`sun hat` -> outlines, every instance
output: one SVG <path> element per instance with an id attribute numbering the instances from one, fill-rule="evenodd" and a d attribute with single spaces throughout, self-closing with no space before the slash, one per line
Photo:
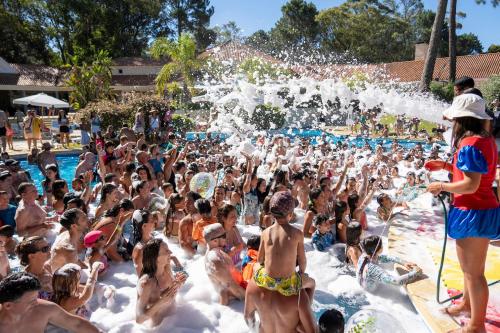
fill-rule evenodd
<path id="1" fill-rule="evenodd" d="M 280 217 L 284 217 L 293 212 L 295 206 L 295 202 L 290 192 L 288 191 L 282 191 L 274 194 L 270 201 L 270 210 L 273 215 Z"/>
<path id="2" fill-rule="evenodd" d="M 84 238 L 84 246 L 88 248 L 92 247 L 99 239 L 103 233 L 102 231 L 98 230 L 93 230 L 86 234 Z"/>
<path id="3" fill-rule="evenodd" d="M 209 242 L 222 236 L 225 235 L 226 231 L 220 223 L 215 223 L 205 227 L 203 231 L 203 236 L 206 242 Z"/>
<path id="4" fill-rule="evenodd" d="M 486 105 L 484 99 L 475 94 L 467 93 L 455 97 L 451 106 L 443 112 L 443 116 L 447 119 L 452 120 L 456 118 L 465 117 L 473 117 L 473 118 L 490 120 L 492 119 L 486 112 Z"/>

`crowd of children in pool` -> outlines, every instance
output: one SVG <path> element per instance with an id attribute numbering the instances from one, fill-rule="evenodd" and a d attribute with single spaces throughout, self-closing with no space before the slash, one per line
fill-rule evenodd
<path id="1" fill-rule="evenodd" d="M 407 209 L 406 202 L 414 198 L 420 186 L 428 182 L 428 175 L 423 168 L 425 160 L 447 158 L 438 145 L 426 152 L 419 143 L 410 149 L 401 147 L 395 139 L 388 150 L 379 145 L 351 146 L 348 142 L 333 144 L 323 135 L 313 146 L 307 138 L 257 137 L 254 145 L 247 143 L 238 148 L 211 136 L 190 142 L 172 134 L 161 146 L 147 142 L 130 130 L 121 133 L 118 141 L 91 142 L 82 153 L 69 191 L 67 181 L 60 179 L 56 158 L 46 143 L 43 158 L 33 159 L 45 176 L 42 196 L 15 159 L 0 163 L 0 332 L 42 331 L 48 323 L 78 332 L 92 332 L 98 329 L 87 320 L 91 314 L 85 304 L 95 295 L 103 305 L 113 301 L 114 287 L 97 282 L 115 262 L 131 261 L 138 275 L 136 322 L 158 326 L 175 306 L 175 296 L 188 278 L 179 261 L 172 255 L 165 240 L 176 242 L 190 255 L 204 254 L 206 272 L 224 305 L 235 299 L 245 302 L 244 318 L 250 326 L 255 325 L 255 313 L 259 315 L 261 332 L 295 332 L 299 326 L 303 332 L 343 332 L 344 324 L 341 313 L 334 309 L 324 313 L 318 325 L 313 319 L 310 306 L 314 293 L 315 281 L 307 275 L 304 239 L 309 237 L 316 251 L 327 251 L 335 243 L 345 243 L 345 263 L 353 267 L 360 285 L 369 291 L 374 291 L 379 283 L 403 285 L 422 272 L 417 266 L 383 254 L 381 238 L 377 236 L 362 236 L 370 223 L 365 211 L 375 196 L 378 204 L 377 217 L 386 222 L 392 217 L 395 205 Z M 204 198 L 192 189 L 192 178 L 201 173 L 212 174 L 216 182 L 213 196 Z M 410 273 L 397 277 L 385 271 L 377 263 L 389 261 L 405 265 Z M 262 233 L 244 240 L 239 231 L 237 225 L 259 225 Z M 303 225 L 297 222 L 296 211 L 305 211 Z M 161 230 L 165 237 L 154 238 L 154 230 Z"/>

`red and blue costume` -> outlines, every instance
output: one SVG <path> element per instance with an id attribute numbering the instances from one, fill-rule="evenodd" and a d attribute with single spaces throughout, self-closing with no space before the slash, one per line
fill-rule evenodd
<path id="1" fill-rule="evenodd" d="M 476 237 L 492 239 L 500 239 L 500 205 L 492 190 L 492 185 L 495 178 L 498 155 L 495 141 L 493 137 L 484 137 L 471 136 L 462 139 L 454 156 L 453 163 L 453 182 L 457 182 L 464 179 L 464 172 L 474 172 L 482 174 L 479 187 L 475 193 L 469 194 L 454 194 L 453 208 L 450 211 L 448 218 L 449 224 L 448 231 L 448 235 L 455 239 L 459 239 L 471 237 Z"/>

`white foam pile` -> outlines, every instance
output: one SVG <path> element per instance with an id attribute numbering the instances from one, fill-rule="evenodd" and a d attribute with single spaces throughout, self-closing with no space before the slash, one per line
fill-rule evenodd
<path id="1" fill-rule="evenodd" d="M 174 313 L 165 319 L 161 325 L 153 329 L 147 328 L 135 323 L 136 288 L 137 277 L 131 263 L 113 264 L 107 276 L 100 282 L 113 285 L 116 289 L 115 302 L 111 308 L 98 308 L 95 295 L 89 306 L 94 310 L 90 319 L 108 332 L 176 332 L 180 333 L 217 332 L 233 333 L 250 331 L 243 319 L 244 302 L 234 302 L 229 306 L 218 305 L 218 297 L 205 272 L 202 255 L 197 255 L 189 260 L 176 242 L 167 239 L 170 248 L 183 264 L 190 277 L 177 295 L 177 307 Z M 403 288 L 397 287 L 383 287 L 375 294 L 366 293 L 356 281 L 354 272 L 343 264 L 343 247 L 338 245 L 329 252 L 319 252 L 312 249 L 310 242 L 306 240 L 307 271 L 316 281 L 317 288 L 313 305 L 313 310 L 318 317 L 323 310 L 334 307 L 343 312 L 346 319 L 362 308 L 378 309 L 392 314 L 408 332 L 429 332 L 412 306 Z M 381 234 L 384 226 L 373 214 L 377 204 L 373 202 L 368 216 L 370 226 L 369 233 Z M 244 238 L 259 232 L 257 226 L 238 226 Z M 418 221 L 418 211 L 412 211 L 406 220 Z M 300 225 L 305 212 L 296 210 Z"/>

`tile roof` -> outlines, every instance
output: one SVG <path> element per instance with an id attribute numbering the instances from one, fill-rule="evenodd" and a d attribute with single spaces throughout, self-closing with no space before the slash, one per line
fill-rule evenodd
<path id="1" fill-rule="evenodd" d="M 117 58 L 113 59 L 112 64 L 114 66 L 163 66 L 167 61 L 168 63 L 168 59 L 161 59 L 157 60 L 149 57 L 119 57 L 121 58 Z"/>
<path id="2" fill-rule="evenodd" d="M 500 75 L 500 53 L 488 53 L 484 54 L 461 56 L 457 56 L 457 77 L 469 76 L 475 79 L 485 79 L 493 75 Z M 398 62 L 377 65 L 384 68 L 388 75 L 403 82 L 411 82 L 420 81 L 424 65 L 424 60 L 416 60 L 412 61 Z M 432 79 L 443 80 L 448 80 L 449 70 L 449 57 L 444 58 L 437 58 Z"/>
<path id="3" fill-rule="evenodd" d="M 199 57 L 204 59 L 210 57 L 219 61 L 232 61 L 237 64 L 249 58 L 259 58 L 266 61 L 276 64 L 282 64 L 283 62 L 267 54 L 257 50 L 244 44 L 239 43 L 234 41 L 230 41 L 221 45 L 208 49 L 199 56 Z"/>
<path id="4" fill-rule="evenodd" d="M 64 77 L 67 71 L 48 66 L 40 65 L 10 64 L 10 66 L 16 70 L 19 74 L 0 74 L 0 85 L 36 86 L 51 87 L 59 86 L 60 87 L 64 86 Z"/>
<path id="5" fill-rule="evenodd" d="M 112 78 L 112 86 L 154 86 L 155 84 L 155 79 L 156 75 L 113 75 Z"/>

